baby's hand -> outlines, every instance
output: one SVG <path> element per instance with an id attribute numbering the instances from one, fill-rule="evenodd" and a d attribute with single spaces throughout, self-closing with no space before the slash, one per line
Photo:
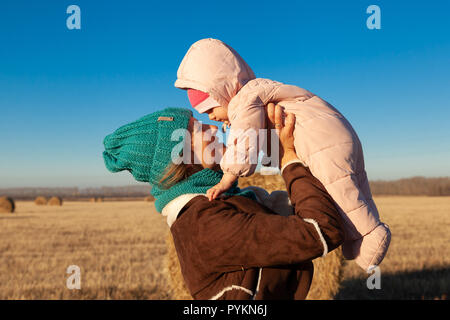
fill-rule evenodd
<path id="1" fill-rule="evenodd" d="M 225 173 L 220 182 L 216 185 L 208 190 L 206 194 L 210 202 L 211 201 L 215 199 L 223 193 L 225 192 L 232 187 L 234 182 L 239 178 L 229 173 Z"/>
<path id="2" fill-rule="evenodd" d="M 206 194 L 210 202 L 211 201 L 215 199 L 223 193 L 227 191 L 229 189 L 227 188 L 226 188 L 220 183 L 216 185 L 208 190 Z"/>

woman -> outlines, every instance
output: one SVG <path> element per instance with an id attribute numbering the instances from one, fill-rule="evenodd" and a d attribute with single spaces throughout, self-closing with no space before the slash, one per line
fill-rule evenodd
<path id="1" fill-rule="evenodd" d="M 181 144 L 172 136 L 176 130 L 185 129 L 184 142 L 195 141 L 195 135 L 218 128 L 204 125 L 199 133 L 193 129 L 196 121 L 188 109 L 167 109 L 153 113 L 121 128 L 104 139 L 105 149 L 104 156 L 106 167 L 113 172 L 129 170 L 137 180 L 150 182 L 156 209 L 166 216 L 173 237 L 185 283 L 194 299 L 304 299 L 308 293 L 313 275 L 313 259 L 325 255 L 343 243 L 342 221 L 333 201 L 321 183 L 300 163 L 295 152 L 292 136 L 295 117 L 288 114 L 284 125 L 281 108 L 268 105 L 268 121 L 279 130 L 280 144 L 280 168 L 293 209 L 293 215 L 281 216 L 262 204 L 263 200 L 250 190 L 241 190 L 235 186 L 223 197 L 210 201 L 205 197 L 206 190 L 220 181 L 222 174 L 206 156 L 207 143 L 203 143 L 199 152 L 192 148 L 191 158 L 200 157 L 202 164 L 173 164 L 173 155 L 180 155 L 176 148 Z"/>

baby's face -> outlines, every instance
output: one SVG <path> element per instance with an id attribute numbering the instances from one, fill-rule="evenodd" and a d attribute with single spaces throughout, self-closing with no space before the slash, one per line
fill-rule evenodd
<path id="1" fill-rule="evenodd" d="M 228 124 L 229 120 L 228 117 L 227 108 L 220 106 L 217 106 L 205 112 L 208 113 L 209 117 L 210 120 L 222 122 Z"/>

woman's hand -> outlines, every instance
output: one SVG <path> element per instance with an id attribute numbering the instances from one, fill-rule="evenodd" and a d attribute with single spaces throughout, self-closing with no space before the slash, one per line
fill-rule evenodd
<path id="1" fill-rule="evenodd" d="M 298 159 L 295 151 L 294 142 L 293 132 L 295 124 L 295 116 L 290 113 L 285 113 L 280 105 L 275 105 L 272 103 L 267 104 L 268 116 L 268 125 L 269 129 L 276 129 L 277 134 L 279 138 L 279 164 L 281 169 L 286 163 Z"/>

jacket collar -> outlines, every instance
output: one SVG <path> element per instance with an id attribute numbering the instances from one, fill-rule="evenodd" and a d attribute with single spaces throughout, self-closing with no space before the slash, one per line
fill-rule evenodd
<path id="1" fill-rule="evenodd" d="M 293 214 L 293 208 L 290 202 L 288 195 L 286 191 L 274 191 L 270 194 L 265 190 L 261 188 L 252 186 L 240 190 L 250 189 L 255 192 L 258 202 L 264 205 L 269 208 L 273 211 L 280 215 L 287 216 Z M 161 214 L 167 217 L 167 223 L 170 228 L 177 218 L 179 213 L 187 203 L 195 197 L 200 196 L 207 196 L 203 193 L 187 193 L 179 196 L 169 202 L 162 210 Z"/>
<path id="2" fill-rule="evenodd" d="M 205 196 L 206 198 L 206 194 L 198 193 L 191 193 L 187 194 L 184 194 L 179 196 L 172 200 L 163 208 L 161 213 L 162 215 L 167 217 L 167 224 L 168 224 L 170 228 L 177 218 L 179 213 L 188 202 L 195 197 L 200 196 Z"/>

